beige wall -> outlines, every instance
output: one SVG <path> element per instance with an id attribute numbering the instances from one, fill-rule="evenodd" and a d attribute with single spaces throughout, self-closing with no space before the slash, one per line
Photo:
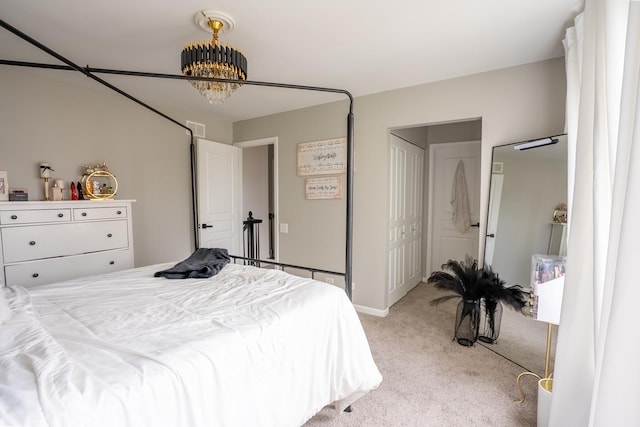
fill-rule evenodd
<path id="1" fill-rule="evenodd" d="M 133 225 L 136 266 L 185 258 L 193 249 L 189 156 L 189 138 L 183 129 L 127 99 L 81 75 L 69 72 L 49 71 L 17 67 L 1 66 L 0 91 L 2 98 L 0 105 L 0 170 L 8 170 L 10 187 L 28 188 L 30 200 L 39 200 L 44 196 L 38 170 L 39 162 L 48 161 L 55 170 L 54 176 L 68 182 L 80 180 L 81 165 L 105 161 L 116 176 L 119 184 L 118 198 L 138 200 L 133 206 Z M 222 142 L 231 142 L 232 128 L 231 123 L 185 114 L 181 111 L 162 111 L 183 124 L 187 119 L 207 124 L 208 138 Z"/>
<path id="2" fill-rule="evenodd" d="M 387 308 L 386 280 L 387 276 L 388 136 L 390 129 L 475 119 L 482 119 L 482 206 L 486 206 L 489 181 L 491 146 L 563 132 L 565 86 L 564 63 L 562 58 L 427 84 L 410 88 L 356 98 L 354 107 L 355 121 L 354 258 L 353 271 L 354 303 L 382 311 Z M 288 222 L 290 233 L 281 237 L 281 260 L 343 270 L 344 239 L 343 234 L 344 203 L 305 201 L 302 193 L 303 179 L 295 175 L 295 143 L 344 135 L 346 131 L 346 103 L 337 103 L 234 124 L 234 139 L 241 140 L 273 136 L 280 137 L 280 175 L 281 191 L 280 204 L 281 222 Z M 482 211 L 481 224 L 485 225 L 486 211 Z"/>
<path id="3" fill-rule="evenodd" d="M 429 127 L 422 126 L 420 127 L 402 128 L 396 129 L 392 129 L 391 133 L 407 141 L 424 149 L 428 146 L 428 135 Z"/>
<path id="4" fill-rule="evenodd" d="M 320 268 L 340 272 L 344 271 L 345 247 L 345 200 L 305 200 L 304 183 L 306 177 L 297 176 L 296 163 L 297 143 L 345 137 L 348 106 L 347 101 L 331 104 L 234 123 L 234 140 L 243 141 L 273 136 L 278 136 L 279 200 L 279 223 L 288 224 L 289 233 L 279 235 L 279 260 L 286 263 Z M 280 228 L 276 224 L 276 233 Z"/>
<path id="5" fill-rule="evenodd" d="M 427 127 L 428 133 L 428 137 L 427 139 L 429 144 L 436 143 L 462 142 L 465 141 L 476 141 L 481 140 L 482 134 L 482 124 L 481 120 L 472 120 L 468 121 L 458 122 L 431 126 Z"/>

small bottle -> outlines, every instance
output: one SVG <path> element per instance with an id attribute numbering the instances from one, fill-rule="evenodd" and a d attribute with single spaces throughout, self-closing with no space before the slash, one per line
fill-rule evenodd
<path id="1" fill-rule="evenodd" d="M 78 193 L 78 199 L 80 200 L 84 200 L 84 193 L 82 187 L 82 185 L 80 181 L 78 181 L 76 187 L 76 189 Z"/>
<path id="2" fill-rule="evenodd" d="M 78 200 L 78 194 L 76 186 L 74 182 L 72 182 L 70 186 L 70 190 L 71 200 Z"/>

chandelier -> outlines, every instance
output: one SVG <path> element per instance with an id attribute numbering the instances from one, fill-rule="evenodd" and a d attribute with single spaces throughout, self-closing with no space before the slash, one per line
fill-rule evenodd
<path id="1" fill-rule="evenodd" d="M 205 30 L 213 33 L 212 41 L 193 42 L 187 45 L 181 53 L 181 68 L 183 75 L 188 76 L 215 78 L 233 80 L 247 80 L 247 60 L 241 52 L 229 46 L 219 45 L 218 36 L 221 31 L 232 31 L 234 23 L 231 17 L 223 13 L 209 10 L 202 10 L 195 15 L 196 24 Z M 190 84 L 194 87 L 212 104 L 223 104 L 230 96 L 241 84 L 237 83 L 219 82 L 199 80 L 189 80 Z"/>

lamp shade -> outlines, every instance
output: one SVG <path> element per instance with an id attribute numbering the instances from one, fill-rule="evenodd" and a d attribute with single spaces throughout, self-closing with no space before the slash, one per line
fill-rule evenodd
<path id="1" fill-rule="evenodd" d="M 41 178 L 50 178 L 51 176 L 51 172 L 54 171 L 48 163 L 40 163 L 40 174 Z"/>

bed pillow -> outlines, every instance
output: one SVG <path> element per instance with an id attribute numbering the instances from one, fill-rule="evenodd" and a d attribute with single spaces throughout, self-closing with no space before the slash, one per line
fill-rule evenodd
<path id="1" fill-rule="evenodd" d="M 0 285 L 0 325 L 1 325 L 8 321 L 12 316 L 12 312 L 9 306 L 5 295 L 5 291 L 6 287 Z"/>

